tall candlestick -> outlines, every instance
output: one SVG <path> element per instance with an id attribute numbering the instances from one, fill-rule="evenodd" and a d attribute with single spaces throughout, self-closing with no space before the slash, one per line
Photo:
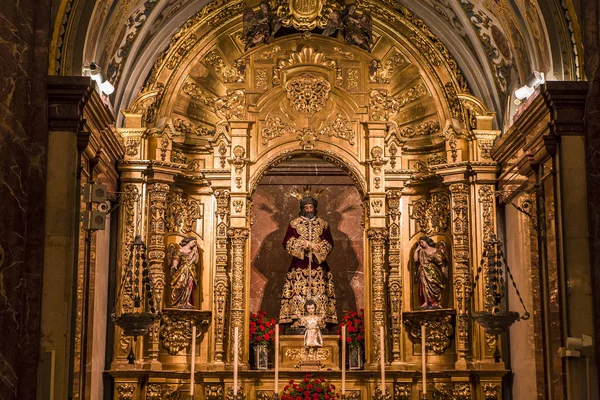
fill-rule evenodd
<path id="1" fill-rule="evenodd" d="M 234 365 L 233 388 L 233 392 L 234 400 L 237 396 L 238 388 L 238 327 L 234 327 Z"/>
<path id="2" fill-rule="evenodd" d="M 193 400 L 194 398 L 195 376 L 195 361 L 196 339 L 196 327 L 194 324 L 192 327 L 192 339 L 191 356 L 190 379 L 190 399 Z"/>
<path id="3" fill-rule="evenodd" d="M 278 395 L 278 390 L 279 368 L 279 324 L 276 324 L 275 327 L 275 376 L 274 391 L 276 398 Z"/>
<path id="4" fill-rule="evenodd" d="M 384 327 L 382 324 L 380 327 L 380 352 L 381 374 L 381 388 L 382 396 L 385 396 L 385 358 L 384 337 Z"/>
<path id="5" fill-rule="evenodd" d="M 426 351 L 426 329 L 425 324 L 421 325 L 421 337 L 422 359 L 422 369 L 423 391 L 423 397 L 426 398 L 427 394 L 426 371 L 426 356 L 427 358 Z"/>
<path id="6" fill-rule="evenodd" d="M 341 373 L 341 377 L 342 381 L 341 384 L 341 388 L 342 396 L 345 396 L 345 386 L 346 364 L 346 326 L 342 324 L 342 342 L 341 344 L 342 348 Z"/>

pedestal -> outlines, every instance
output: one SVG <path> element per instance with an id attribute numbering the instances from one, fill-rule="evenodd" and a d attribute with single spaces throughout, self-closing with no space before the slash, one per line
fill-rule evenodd
<path id="1" fill-rule="evenodd" d="M 283 369 L 293 369 L 300 368 L 307 371 L 312 370 L 329 369 L 335 371 L 340 371 L 339 358 L 339 337 L 336 335 L 323 335 L 323 346 L 320 348 L 315 348 L 314 357 L 305 358 L 304 335 L 281 335 L 280 340 L 280 367 Z"/>

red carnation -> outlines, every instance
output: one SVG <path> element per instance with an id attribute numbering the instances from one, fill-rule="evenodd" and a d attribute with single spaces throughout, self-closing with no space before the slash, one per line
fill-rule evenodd
<path id="1" fill-rule="evenodd" d="M 264 339 L 268 341 L 269 339 L 270 341 L 270 336 L 268 333 L 264 335 Z"/>

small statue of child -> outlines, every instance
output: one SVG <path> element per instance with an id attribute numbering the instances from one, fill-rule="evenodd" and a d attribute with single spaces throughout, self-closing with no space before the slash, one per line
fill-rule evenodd
<path id="1" fill-rule="evenodd" d="M 316 310 L 316 303 L 312 300 L 307 300 L 304 305 L 305 315 L 300 318 L 300 325 L 305 327 L 304 340 L 304 346 L 309 359 L 314 358 L 315 354 L 315 349 L 323 346 L 323 341 L 321 333 L 321 329 L 324 325 L 322 317 L 315 314 Z"/>

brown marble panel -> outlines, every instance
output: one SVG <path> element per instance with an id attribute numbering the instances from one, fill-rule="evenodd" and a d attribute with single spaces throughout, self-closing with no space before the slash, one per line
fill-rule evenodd
<path id="1" fill-rule="evenodd" d="M 586 76 L 589 82 L 588 93 L 586 101 L 586 114 L 585 118 L 586 132 L 588 193 L 591 265 L 592 277 L 592 291 L 594 298 L 595 344 L 600 343 L 600 215 L 600 85 L 600 5 L 598 1 L 583 1 L 582 6 L 582 32 L 585 50 L 584 55 L 584 63 Z M 600 364 L 600 346 L 596 345 L 596 365 Z M 597 368 L 597 380 L 600 381 L 600 368 Z"/>
<path id="2" fill-rule="evenodd" d="M 21 399 L 34 399 L 36 395 L 36 375 L 39 347 L 39 328 L 41 297 L 41 276 L 43 265 L 44 209 L 45 188 L 47 135 L 47 107 L 45 95 L 45 78 L 48 62 L 48 51 L 50 32 L 50 0 L 24 0 L 17 2 L 10 1 L 2 2 L 0 9 L 0 128 L 0 205 L 0 245 L 6 253 L 6 259 L 0 267 L 0 381 L 0 398 L 4 400 Z"/>
<path id="3" fill-rule="evenodd" d="M 284 250 L 282 243 L 289 222 L 299 214 L 299 201 L 288 194 L 293 188 L 300 189 L 306 184 L 312 184 L 312 190 L 324 189 L 324 193 L 319 200 L 318 215 L 330 223 L 334 242 L 334 247 L 328 259 L 334 278 L 337 300 L 337 310 L 339 319 L 346 310 L 354 310 L 364 307 L 363 248 L 362 206 L 359 193 L 348 176 L 340 175 L 325 175 L 317 176 L 308 173 L 283 176 L 266 175 L 253 196 L 253 223 L 251 231 L 251 311 L 264 310 L 271 316 L 278 317 L 281 297 L 286 272 L 292 259 Z"/>

